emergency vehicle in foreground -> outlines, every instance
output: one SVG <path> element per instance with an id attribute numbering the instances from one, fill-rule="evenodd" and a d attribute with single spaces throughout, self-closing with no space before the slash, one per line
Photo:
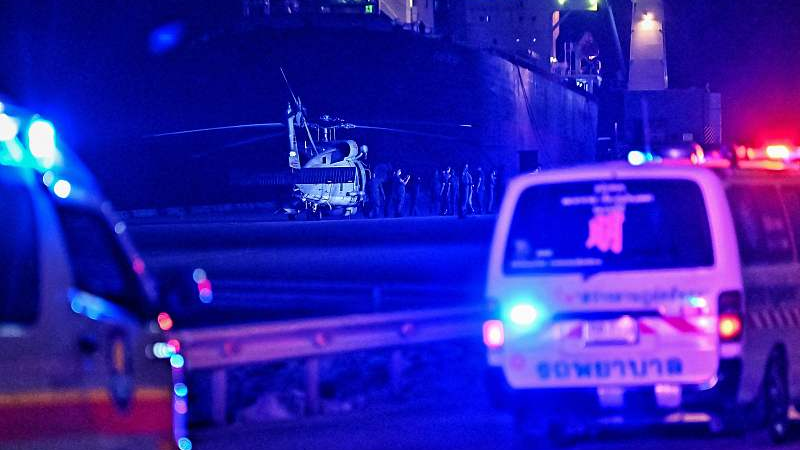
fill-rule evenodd
<path id="1" fill-rule="evenodd" d="M 0 410 L 0 448 L 5 449 L 191 449 L 191 443 L 185 435 L 186 385 L 173 382 L 172 370 L 179 376 L 183 363 L 178 342 L 166 340 L 162 332 L 171 327 L 169 316 L 155 309 L 155 297 L 141 260 L 133 251 L 126 238 L 125 224 L 117 220 L 88 172 L 60 140 L 52 123 L 9 104 L 0 103 L 0 244 Z"/>
<path id="2" fill-rule="evenodd" d="M 490 392 L 510 406 L 523 434 L 544 434 L 556 438 L 588 424 L 665 423 L 706 422 L 715 430 L 741 430 L 755 418 L 767 423 L 772 440 L 784 441 L 800 397 L 800 172 L 791 166 L 792 149 L 780 146 L 766 149 L 772 160 L 707 161 L 699 150 L 685 164 L 667 160 L 648 164 L 642 154 L 630 160 L 633 164 L 609 163 L 519 176 L 510 183 L 499 214 L 490 255 L 487 291 L 492 316 L 484 324 L 483 335 L 488 351 Z"/>

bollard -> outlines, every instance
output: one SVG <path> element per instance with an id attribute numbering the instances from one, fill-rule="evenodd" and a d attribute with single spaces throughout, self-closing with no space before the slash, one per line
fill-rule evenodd
<path id="1" fill-rule="evenodd" d="M 319 413 L 320 409 L 319 387 L 320 383 L 320 363 L 319 358 L 307 358 L 306 363 L 306 411 L 308 415 L 315 415 Z"/>
<path id="2" fill-rule="evenodd" d="M 212 421 L 217 425 L 227 425 L 227 373 L 225 369 L 217 369 L 212 372 L 211 381 Z"/>

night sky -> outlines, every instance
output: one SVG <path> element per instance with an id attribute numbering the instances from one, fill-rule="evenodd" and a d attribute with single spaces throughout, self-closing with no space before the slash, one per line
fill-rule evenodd
<path id="1" fill-rule="evenodd" d="M 184 20 L 190 32 L 212 26 L 220 18 L 235 17 L 240 1 L 230 0 L 230 6 L 221 1 L 156 0 L 128 1 L 51 0 L 11 1 L 0 2 L 0 57 L 4 62 L 0 82 L 0 90 L 19 102 L 53 117 L 70 133 L 78 135 L 83 122 L 73 116 L 77 97 L 81 99 L 82 107 L 99 105 L 109 97 L 104 92 L 126 89 L 126 73 L 133 70 L 147 51 L 147 32 L 155 26 L 176 19 Z M 726 141 L 747 141 L 757 144 L 774 139 L 789 139 L 800 143 L 800 3 L 792 0 L 665 0 L 669 74 L 671 87 L 680 88 L 710 86 L 711 90 L 721 92 L 723 99 L 723 132 Z M 612 0 L 624 51 L 626 50 L 630 26 L 630 1 Z M 111 133 L 124 130 L 124 123 L 108 124 Z M 607 40 L 606 49 L 612 33 L 598 37 Z M 187 7 L 200 4 L 207 7 Z"/>
<path id="2" fill-rule="evenodd" d="M 705 86 L 708 82 L 712 91 L 721 92 L 723 101 L 723 132 L 726 139 L 752 140 L 757 145 L 772 139 L 790 139 L 800 145 L 800 17 L 800 3 L 795 0 L 760 1 L 756 0 L 666 0 L 668 65 L 671 87 Z"/>

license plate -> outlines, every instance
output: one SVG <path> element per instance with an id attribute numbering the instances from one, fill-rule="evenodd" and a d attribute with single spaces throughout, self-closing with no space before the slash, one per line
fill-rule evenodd
<path id="1" fill-rule="evenodd" d="M 638 325 L 636 320 L 629 316 L 624 316 L 620 318 L 609 320 L 591 320 L 584 323 L 583 334 L 583 338 L 587 345 L 630 344 L 635 344 L 638 340 Z"/>

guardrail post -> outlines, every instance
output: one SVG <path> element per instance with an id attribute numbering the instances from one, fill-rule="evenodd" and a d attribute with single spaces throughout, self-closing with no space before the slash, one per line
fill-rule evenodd
<path id="1" fill-rule="evenodd" d="M 305 365 L 306 371 L 306 407 L 308 415 L 314 415 L 319 413 L 320 409 L 319 389 L 320 381 L 320 363 L 319 358 L 308 358 Z"/>
<path id="2" fill-rule="evenodd" d="M 227 424 L 227 374 L 226 369 L 220 368 L 213 371 L 211 377 L 211 382 L 212 420 L 217 425 L 223 425 Z"/>

